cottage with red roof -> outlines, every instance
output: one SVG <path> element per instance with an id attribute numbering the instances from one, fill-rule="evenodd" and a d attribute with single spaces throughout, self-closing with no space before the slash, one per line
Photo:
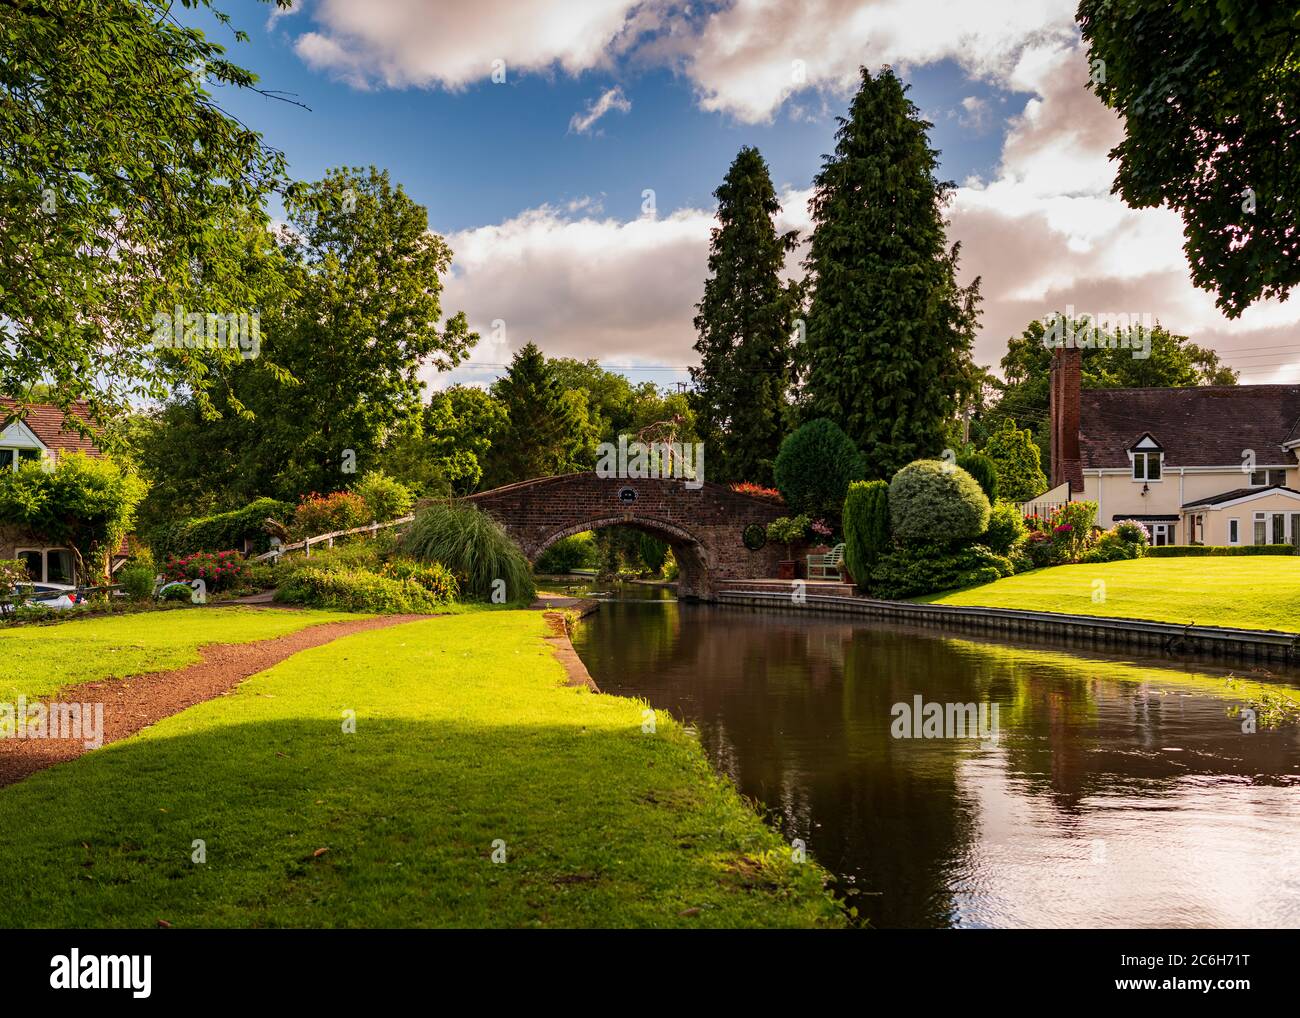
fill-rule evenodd
<path id="1" fill-rule="evenodd" d="M 65 426 L 63 412 L 55 406 L 33 405 L 15 417 L 16 402 L 0 396 L 0 422 L 10 421 L 0 432 L 0 470 L 16 470 L 24 460 L 56 460 L 63 454 L 79 451 L 97 457 L 102 454 L 93 440 Z M 70 549 L 51 544 L 40 535 L 21 528 L 0 525 L 0 559 L 19 559 L 24 561 L 34 582 L 73 585 L 79 578 L 74 576 L 74 557 Z M 114 569 L 125 560 L 128 552 L 126 541 L 113 557 L 111 565 Z M 73 406 L 73 413 L 89 424 L 91 419 L 85 405 Z"/>
<path id="2" fill-rule="evenodd" d="M 1092 500 L 1098 502 L 1097 524 L 1107 527 L 1120 520 L 1133 519 L 1145 524 L 1154 544 L 1256 545 L 1300 543 L 1300 385 L 1263 385 L 1081 390 L 1081 350 L 1062 347 L 1053 353 L 1050 402 L 1052 481 L 1056 487 L 1043 500 Z"/>

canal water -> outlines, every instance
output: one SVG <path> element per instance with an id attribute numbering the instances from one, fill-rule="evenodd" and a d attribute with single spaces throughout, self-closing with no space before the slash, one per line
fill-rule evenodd
<path id="1" fill-rule="evenodd" d="M 694 726 L 713 765 L 770 811 L 768 820 L 838 876 L 837 890 L 877 927 L 1300 927 L 1300 731 L 1293 705 L 1300 704 L 1298 677 L 1256 671 L 1173 667 L 1167 661 L 1107 658 L 888 623 L 677 602 L 662 588 L 628 585 L 606 593 L 607 602 L 575 630 L 573 645 L 604 692 L 636 696 Z M 897 705 L 979 704 L 998 724 L 990 739 L 952 729 L 929 738 L 919 722 L 903 724 Z"/>

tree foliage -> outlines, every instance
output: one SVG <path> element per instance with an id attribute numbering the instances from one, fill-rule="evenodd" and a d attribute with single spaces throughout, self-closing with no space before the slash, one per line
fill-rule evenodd
<path id="1" fill-rule="evenodd" d="M 1014 419 L 1002 419 L 997 429 L 989 437 L 983 452 L 994 464 L 998 479 L 998 489 L 1001 497 L 1011 502 L 1022 503 L 1043 494 L 1049 488 L 1048 481 L 1041 468 L 1040 453 L 1029 430 L 1017 428 Z"/>
<path id="2" fill-rule="evenodd" d="M 904 542 L 941 544 L 975 539 L 987 530 L 991 510 L 988 500 L 974 478 L 964 470 L 949 463 L 933 460 L 918 460 L 899 470 L 889 484 L 890 529 L 896 539 Z"/>
<path id="3" fill-rule="evenodd" d="M 71 549 L 79 576 L 85 577 L 92 569 L 97 576 L 107 575 L 108 559 L 132 528 L 136 507 L 146 491 L 142 480 L 108 458 L 96 458 L 84 453 L 64 454 L 51 469 L 49 461 L 24 461 L 16 471 L 0 471 L 0 523 L 26 528 L 54 544 L 65 545 Z"/>
<path id="4" fill-rule="evenodd" d="M 784 439 L 777 456 L 774 468 L 776 486 L 792 511 L 804 515 L 838 522 L 850 483 L 863 478 L 865 467 L 862 456 L 852 441 L 834 422 L 827 419 L 816 419 L 802 426 Z"/>
<path id="5" fill-rule="evenodd" d="M 1183 216 L 1186 256 L 1196 285 L 1216 293 L 1216 303 L 1231 318 L 1262 298 L 1283 297 L 1300 281 L 1300 41 L 1300 11 L 1294 3 L 1247 0 L 1081 0 L 1077 16 L 1090 53 L 1092 90 L 1123 117 L 1126 136 L 1111 154 L 1119 163 L 1114 189 L 1135 209 L 1167 205 Z"/>
<path id="6" fill-rule="evenodd" d="M 579 437 L 583 405 L 567 397 L 553 370 L 535 344 L 529 342 L 516 353 L 506 374 L 492 385 L 492 394 L 503 406 L 506 416 L 500 439 L 489 452 L 484 486 L 489 488 L 528 479 L 567 472 L 576 468 L 576 458 L 581 446 Z"/>
<path id="7" fill-rule="evenodd" d="M 916 457 L 937 454 L 944 445 L 944 425 L 954 416 L 958 394 L 969 381 L 969 350 L 977 318 L 978 280 L 966 289 L 956 285 L 959 246 L 947 247 L 942 211 L 953 186 L 934 177 L 938 153 L 928 145 L 926 123 L 891 69 L 873 77 L 865 68 L 847 118 L 840 118 L 836 149 L 816 177 L 811 209 L 815 227 L 807 260 L 812 294 L 805 354 L 807 417 L 827 417 L 839 424 L 866 455 L 870 475 L 885 478 Z"/>
<path id="8" fill-rule="evenodd" d="M 889 483 L 883 480 L 857 481 L 850 484 L 844 505 L 843 529 L 845 540 L 845 562 L 849 572 L 860 587 L 867 585 L 872 567 L 876 561 L 890 546 Z"/>
<path id="9" fill-rule="evenodd" d="M 224 48 L 168 16 L 171 5 L 157 0 L 101 0 L 95 3 L 29 0 L 6 3 L 0 21 L 0 265 L 0 377 L 3 393 L 28 402 L 33 386 L 48 384 L 45 400 L 64 409 L 71 427 L 84 427 L 70 407 L 85 399 L 96 419 L 109 420 L 131 395 L 160 398 L 183 383 L 204 403 L 208 384 L 240 358 L 234 351 L 154 351 L 149 347 L 152 317 L 180 305 L 200 312 L 253 311 L 262 306 L 264 277 L 252 265 L 268 255 L 263 199 L 284 185 L 282 156 L 218 106 L 213 96 L 219 88 L 255 89 L 257 77 L 225 58 Z M 207 0 L 185 0 L 186 8 L 205 8 L 223 24 L 228 19 Z"/>
<path id="10" fill-rule="evenodd" d="M 791 375 L 791 334 L 800 299 L 798 286 L 781 279 L 785 256 L 796 244 L 797 232 L 778 234 L 773 221 L 781 212 L 765 161 L 755 147 L 742 147 L 717 191 L 719 225 L 713 229 L 709 257 L 709 275 L 694 323 L 699 336 L 693 348 L 700 354 L 700 367 L 690 369 L 694 387 L 690 397 L 715 480 L 771 484 L 773 463 L 785 431 Z"/>

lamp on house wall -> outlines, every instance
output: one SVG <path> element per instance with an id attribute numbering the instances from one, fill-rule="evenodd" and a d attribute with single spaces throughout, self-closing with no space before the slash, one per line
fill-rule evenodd
<path id="1" fill-rule="evenodd" d="M 1145 482 L 1143 488 L 1141 491 L 1141 494 L 1144 498 L 1149 492 L 1149 484 Z"/>

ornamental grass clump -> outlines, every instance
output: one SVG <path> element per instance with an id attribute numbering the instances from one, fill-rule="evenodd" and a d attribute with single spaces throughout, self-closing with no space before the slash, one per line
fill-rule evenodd
<path id="1" fill-rule="evenodd" d="M 399 554 L 428 563 L 440 563 L 456 576 L 461 592 L 470 597 L 501 603 L 531 602 L 536 591 L 531 569 L 527 559 L 498 523 L 472 503 L 450 500 L 434 503 L 420 510 L 398 542 Z"/>

